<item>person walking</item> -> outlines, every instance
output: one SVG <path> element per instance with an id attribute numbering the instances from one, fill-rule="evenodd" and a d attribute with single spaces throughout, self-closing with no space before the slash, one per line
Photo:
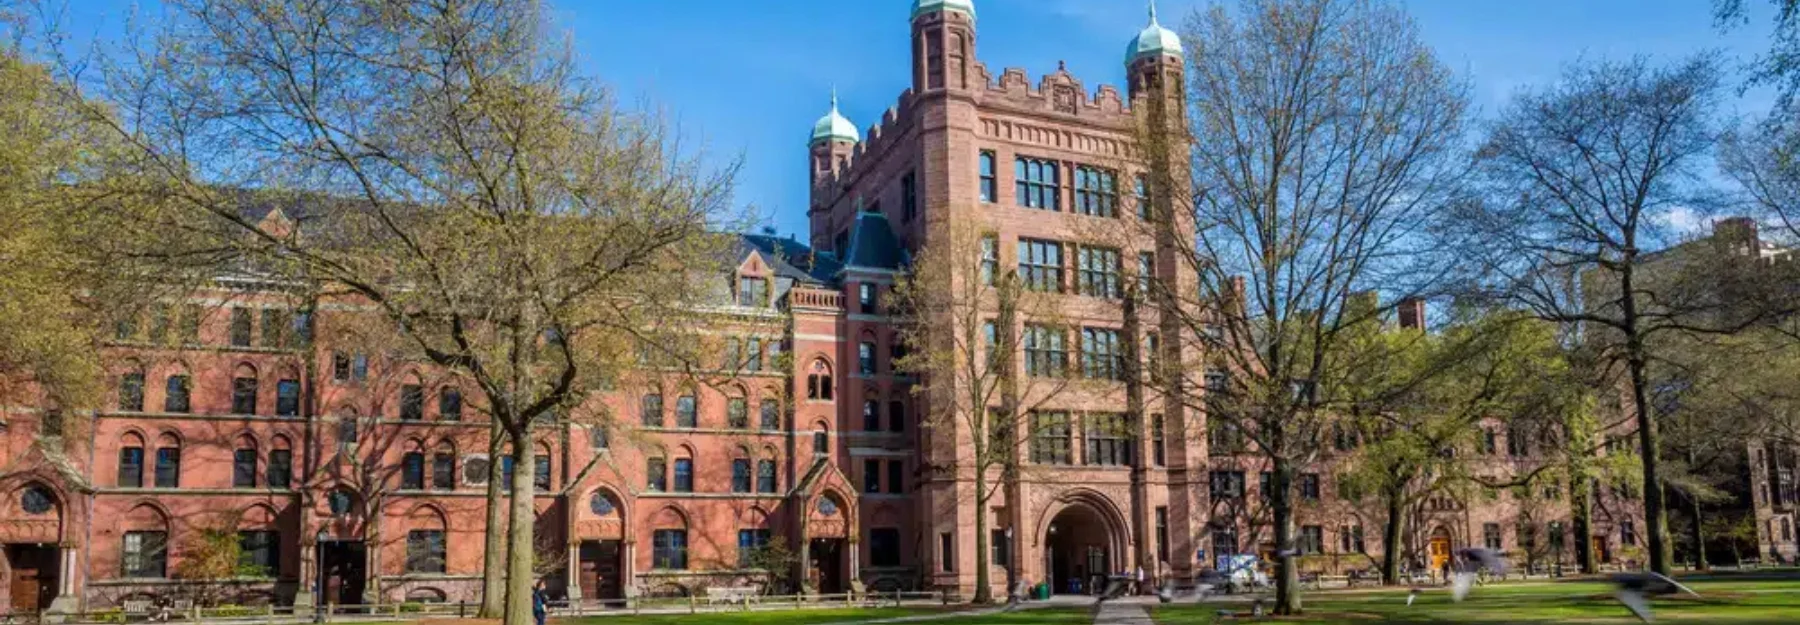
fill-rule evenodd
<path id="1" fill-rule="evenodd" d="M 532 601 L 532 613 L 536 625 L 546 625 L 547 617 L 547 599 L 544 581 L 540 579 L 533 586 L 531 599 Z"/>

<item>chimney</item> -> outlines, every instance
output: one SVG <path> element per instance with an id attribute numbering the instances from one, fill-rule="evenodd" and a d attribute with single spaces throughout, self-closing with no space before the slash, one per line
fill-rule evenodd
<path id="1" fill-rule="evenodd" d="M 1413 330 L 1425 330 L 1426 304 L 1424 300 L 1415 296 L 1410 296 L 1400 301 L 1397 308 L 1399 324 L 1402 329 Z"/>

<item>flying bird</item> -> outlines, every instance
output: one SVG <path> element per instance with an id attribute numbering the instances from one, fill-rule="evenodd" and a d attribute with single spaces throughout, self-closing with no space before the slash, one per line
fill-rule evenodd
<path id="1" fill-rule="evenodd" d="M 1614 596 L 1642 621 L 1647 623 L 1654 621 L 1650 606 L 1650 596 L 1670 595 L 1681 591 L 1698 598 L 1698 593 L 1668 577 L 1654 572 L 1621 573 L 1613 575 L 1612 580 L 1618 588 Z"/>
<path id="2" fill-rule="evenodd" d="M 1452 589 L 1453 601 L 1460 602 L 1466 597 L 1477 579 L 1480 570 L 1484 568 L 1502 576 L 1508 567 L 1499 552 L 1483 548 L 1465 548 L 1457 552 L 1459 563 L 1453 577 Z"/>

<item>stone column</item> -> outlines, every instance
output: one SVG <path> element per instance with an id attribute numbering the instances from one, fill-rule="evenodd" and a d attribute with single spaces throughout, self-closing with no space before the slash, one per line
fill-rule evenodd
<path id="1" fill-rule="evenodd" d="M 46 609 L 48 622 L 62 622 L 64 618 L 60 615 L 79 613 L 82 604 L 79 593 L 78 575 L 80 571 L 79 560 L 79 546 L 74 544 L 59 544 L 57 595 Z"/>
<path id="2" fill-rule="evenodd" d="M 318 544 L 315 539 L 304 535 L 299 544 L 299 577 L 294 602 L 296 610 L 314 607 L 318 602 L 314 591 L 317 586 L 318 566 L 317 558 Z"/>
<path id="3" fill-rule="evenodd" d="M 567 560 L 565 567 L 566 593 L 568 600 L 571 604 L 579 603 L 583 598 L 583 591 L 580 584 L 579 567 L 580 541 L 569 541 Z"/>

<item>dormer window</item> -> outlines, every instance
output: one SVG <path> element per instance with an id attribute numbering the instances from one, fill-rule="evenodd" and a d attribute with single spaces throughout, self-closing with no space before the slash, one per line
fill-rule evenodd
<path id="1" fill-rule="evenodd" d="M 737 303 L 739 306 L 760 308 L 768 306 L 768 300 L 769 290 L 767 278 L 747 277 L 740 277 L 738 281 L 738 299 Z"/>

